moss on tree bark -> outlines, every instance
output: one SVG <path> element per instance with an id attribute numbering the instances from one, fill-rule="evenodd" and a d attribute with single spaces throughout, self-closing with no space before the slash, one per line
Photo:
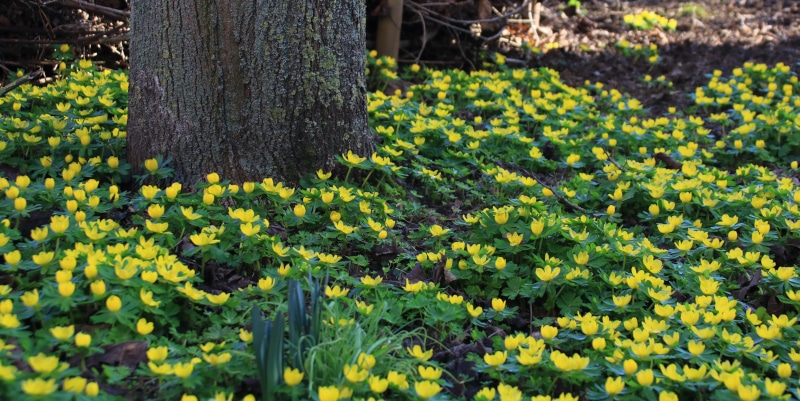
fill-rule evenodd
<path id="1" fill-rule="evenodd" d="M 373 137 L 367 124 L 365 69 L 365 9 L 362 2 L 354 0 L 226 0 L 138 0 L 132 4 L 131 65 L 128 138 L 128 158 L 137 169 L 145 159 L 159 154 L 173 158 L 177 181 L 192 185 L 205 174 L 213 171 L 234 182 L 257 181 L 269 177 L 291 182 L 319 168 L 330 169 L 334 166 L 334 155 L 349 150 L 364 155 L 374 150 Z"/>

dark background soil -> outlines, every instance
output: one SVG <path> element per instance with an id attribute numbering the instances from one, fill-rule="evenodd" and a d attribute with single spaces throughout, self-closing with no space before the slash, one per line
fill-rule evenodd
<path id="1" fill-rule="evenodd" d="M 439 26 L 438 35 L 428 42 L 420 55 L 422 28 L 419 16 L 413 12 L 405 11 L 400 63 L 418 62 L 433 67 L 473 69 L 489 51 L 498 50 L 507 54 L 511 65 L 534 68 L 548 67 L 558 71 L 565 82 L 573 86 L 582 85 L 585 81 L 600 82 L 636 97 L 655 114 L 662 114 L 668 106 L 685 107 L 691 100 L 682 94 L 690 93 L 707 82 L 707 75 L 718 69 L 725 74 L 749 61 L 773 65 L 782 61 L 798 73 L 800 58 L 800 1 L 794 0 L 641 0 L 637 1 L 597 0 L 584 1 L 579 9 L 566 6 L 567 0 L 541 0 L 540 24 L 535 36 L 529 33 L 527 10 L 511 17 L 511 22 L 501 26 L 505 29 L 500 39 L 487 42 L 476 40 L 444 26 Z M 623 22 L 624 15 L 638 13 L 644 10 L 655 12 L 664 17 L 677 19 L 677 29 L 673 32 L 658 28 L 646 32 L 634 29 Z M 642 58 L 638 60 L 624 56 L 614 48 L 622 38 L 633 44 L 656 44 L 661 59 L 654 65 Z M 648 73 L 654 78 L 662 75 L 673 84 L 672 91 L 646 84 L 641 78 Z M 542 51 L 538 56 L 526 55 L 516 46 L 507 43 L 527 41 Z M 463 9 L 453 6 L 449 16 L 462 19 L 475 18 L 474 7 Z M 425 31 L 437 31 L 437 24 L 427 20 Z M 494 16 L 506 10 L 493 1 Z M 557 49 L 547 50 L 548 43 L 558 43 Z M 483 36 L 491 36 L 495 31 L 488 31 Z M 419 3 L 434 2 L 441 0 L 424 0 Z"/>
<path id="2" fill-rule="evenodd" d="M 800 0 L 705 0 L 689 1 L 667 0 L 586 0 L 577 8 L 567 6 L 567 0 L 540 0 L 540 24 L 534 35 L 529 31 L 529 14 L 525 6 L 507 19 L 481 24 L 483 37 L 496 36 L 493 40 L 485 41 L 458 29 L 470 30 L 469 21 L 492 19 L 519 7 L 523 0 L 406 0 L 399 63 L 417 62 L 432 67 L 474 69 L 493 51 L 498 50 L 507 54 L 511 65 L 523 67 L 550 67 L 560 72 L 563 80 L 570 85 L 581 85 L 587 80 L 600 82 L 636 97 L 655 113 L 661 114 L 668 105 L 680 106 L 688 104 L 688 99 L 680 94 L 691 92 L 707 80 L 706 75 L 718 69 L 726 73 L 748 61 L 773 65 L 782 61 L 797 71 L 800 58 Z M 55 43 L 72 43 L 77 56 L 89 56 L 111 68 L 127 68 L 127 45 L 119 39 L 128 36 L 127 14 L 130 8 L 129 0 L 90 0 L 93 9 L 78 9 L 72 0 L 41 1 L 37 0 L 1 0 L 0 5 L 0 68 L 9 73 L 23 67 L 29 71 L 40 67 L 51 77 L 55 62 L 49 59 Z M 675 33 L 659 28 L 647 32 L 635 30 L 623 23 L 623 15 L 637 13 L 646 9 L 679 21 Z M 655 65 L 621 55 L 613 46 L 621 39 L 641 45 L 658 44 L 661 60 Z M 372 45 L 377 20 L 384 11 L 381 0 L 367 0 L 368 27 L 367 42 Z M 674 85 L 669 92 L 640 80 L 646 73 L 655 78 L 662 75 Z M 535 56 L 520 52 L 520 42 L 529 42 L 543 52 Z M 7 75 L 0 72 L 0 82 L 7 83 Z M 558 49 L 546 50 L 549 44 L 558 43 Z M 423 41 L 423 33 L 431 39 Z"/>
<path id="3" fill-rule="evenodd" d="M 798 73 L 800 58 L 800 2 L 775 0 L 747 1 L 730 0 L 670 1 L 636 1 L 622 2 L 622 11 L 613 2 L 597 1 L 584 3 L 587 15 L 568 17 L 562 12 L 545 13 L 541 22 L 554 28 L 553 40 L 565 45 L 557 51 L 552 51 L 529 62 L 530 66 L 546 66 L 559 71 L 566 83 L 580 86 L 585 80 L 598 81 L 632 95 L 657 114 L 661 114 L 668 106 L 686 106 L 690 100 L 681 94 L 692 93 L 696 87 L 704 85 L 714 70 L 720 70 L 725 74 L 749 61 L 774 65 L 782 61 Z M 649 32 L 635 31 L 622 23 L 622 16 L 627 13 L 635 13 L 645 9 L 678 21 L 676 32 L 666 32 L 660 29 Z M 609 48 L 622 38 L 632 43 L 658 44 L 661 60 L 654 66 L 644 60 L 634 61 Z M 654 79 L 662 74 L 673 83 L 673 91 L 665 93 L 664 89 L 648 87 L 640 78 L 649 73 Z M 580 28 L 587 25 L 583 18 L 589 19 L 590 29 Z M 581 44 L 590 51 L 582 51 Z"/>

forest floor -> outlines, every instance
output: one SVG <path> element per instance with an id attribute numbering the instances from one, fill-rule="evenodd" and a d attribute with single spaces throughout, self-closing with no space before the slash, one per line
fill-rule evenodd
<path id="1" fill-rule="evenodd" d="M 424 53 L 407 49 L 399 62 L 418 57 L 428 67 L 488 68 L 472 77 L 459 71 L 401 70 L 423 84 L 397 97 L 370 95 L 370 119 L 384 146 L 370 160 L 343 155 L 340 162 L 367 171 L 365 179 L 330 179 L 322 172 L 297 191 L 271 179 L 230 187 L 224 177 L 209 173 L 202 192 L 183 191 L 165 180 L 120 195 L 120 175 L 129 170 L 120 134 L 127 120 L 128 75 L 98 73 L 108 60 L 78 64 L 48 91 L 24 85 L 0 100 L 0 400 L 27 400 L 31 394 L 73 400 L 73 391 L 100 394 L 100 399 L 238 399 L 260 393 L 252 346 L 267 337 L 254 334 L 252 305 L 261 313 L 287 309 L 289 280 L 331 274 L 321 338 L 299 387 L 281 386 L 280 395 L 294 399 L 338 399 L 340 390 L 363 399 L 390 385 L 386 399 L 470 400 L 477 393 L 578 394 L 574 399 L 656 399 L 659 394 L 743 400 L 784 394 L 784 378 L 797 398 L 799 280 L 797 112 L 777 113 L 776 105 L 799 105 L 796 76 L 772 67 L 782 62 L 797 72 L 800 59 L 800 4 L 797 1 L 586 1 L 579 10 L 563 8 L 565 1 L 543 0 L 535 53 L 509 50 L 497 59 L 492 47 L 459 48 L 445 34 L 428 43 Z M 722 101 L 708 76 L 717 71 L 761 100 L 735 93 L 731 102 L 749 109 L 709 103 L 701 110 L 688 95 L 703 87 L 711 103 Z M 647 10 L 677 21 L 675 31 L 633 29 L 623 18 Z M 671 106 L 681 111 L 656 130 L 634 105 L 637 98 L 651 116 L 663 116 Z M 746 67 L 744 75 L 732 72 L 754 61 L 771 69 L 765 75 Z M 362 369 L 386 385 L 375 392 L 371 379 L 354 378 Z M 741 369 L 741 383 L 730 386 L 728 369 Z M 153 158 L 151 177 L 170 168 Z M 371 56 L 371 72 L 391 69 Z M 788 101 L 772 104 L 762 98 L 782 93 Z M 615 97 L 587 80 L 631 96 Z M 507 39 L 528 26 L 509 25 Z M 73 86 L 87 97 L 66 99 Z M 40 212 L 44 220 L 30 223 L 29 212 Z M 644 49 L 620 50 L 619 42 Z M 719 137 L 720 125 L 735 125 Z"/>
<path id="2" fill-rule="evenodd" d="M 689 93 L 707 81 L 707 75 L 718 69 L 726 73 L 748 61 L 773 65 L 781 61 L 796 71 L 800 56 L 800 2 L 787 0 L 700 0 L 691 2 L 672 0 L 606 1 L 584 1 L 578 12 L 564 6 L 565 1 L 542 0 L 541 17 L 537 37 L 528 34 L 529 23 L 508 24 L 507 31 L 518 39 L 531 42 L 544 51 L 533 57 L 524 57 L 523 65 L 530 68 L 549 67 L 559 72 L 565 83 L 580 87 L 585 81 L 600 82 L 638 99 L 655 115 L 663 115 L 668 105 L 680 108 L 689 104 L 692 99 L 674 94 Z M 636 30 L 623 21 L 625 14 L 636 14 L 646 10 L 677 21 L 677 28 L 672 32 L 659 28 L 648 31 Z M 469 69 L 474 64 L 461 58 L 462 53 L 447 40 L 427 44 L 421 63 L 461 60 L 460 67 Z M 614 45 L 623 40 L 646 47 L 652 43 L 658 46 L 659 61 L 653 65 L 643 58 L 635 60 L 618 52 Z M 669 93 L 642 80 L 646 74 L 655 78 L 663 75 L 673 86 Z M 558 43 L 557 49 L 545 50 L 550 43 Z M 463 54 L 471 54 L 465 43 Z M 415 54 L 410 50 L 405 56 Z M 513 48 L 508 57 L 513 57 Z"/>

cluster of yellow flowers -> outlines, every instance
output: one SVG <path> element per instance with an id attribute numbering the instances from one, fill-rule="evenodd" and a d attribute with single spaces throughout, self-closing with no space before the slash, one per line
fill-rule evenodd
<path id="1" fill-rule="evenodd" d="M 651 30 L 658 26 L 659 26 L 669 31 L 674 31 L 677 26 L 677 20 L 671 18 L 669 19 L 649 10 L 645 10 L 636 14 L 627 14 L 623 16 L 623 21 L 636 29 L 643 30 Z"/>
<path id="2" fill-rule="evenodd" d="M 728 398 L 747 400 L 786 396 L 800 360 L 796 322 L 800 296 L 796 261 L 774 250 L 796 239 L 800 223 L 800 190 L 788 174 L 797 174 L 798 164 L 769 157 L 771 152 L 790 157 L 800 125 L 797 79 L 788 67 L 747 64 L 727 78 L 717 71 L 694 95 L 697 106 L 708 108 L 708 116 L 644 116 L 641 103 L 599 83 L 569 88 L 553 70 L 425 71 L 425 81 L 405 92 L 369 94 L 368 109 L 382 142 L 373 155 L 342 154 L 342 165 L 371 171 L 361 188 L 319 170 L 312 187 L 291 187 L 271 179 L 235 185 L 210 172 L 196 194 L 187 193 L 180 184 L 143 186 L 129 195 L 113 184 L 125 167 L 124 159 L 98 151 L 105 146 L 115 150 L 124 139 L 126 74 L 102 71 L 83 61 L 65 80 L 45 89 L 27 86 L 1 99 L 0 156 L 32 154 L 31 174 L 0 179 L 0 268 L 18 280 L 0 287 L 0 330 L 4 336 L 41 338 L 43 346 L 0 341 L 0 380 L 27 396 L 102 396 L 99 383 L 84 379 L 70 357 L 90 355 L 96 347 L 129 340 L 148 340 L 147 361 L 134 375 L 187 386 L 183 399 L 232 397 L 217 387 L 205 389 L 196 384 L 213 377 L 217 386 L 230 386 L 236 375 L 255 369 L 243 352 L 255 341 L 241 316 L 255 302 L 280 310 L 286 280 L 331 270 L 339 280 L 323 288 L 331 309 L 323 321 L 330 331 L 358 327 L 368 319 L 403 327 L 411 312 L 439 337 L 477 335 L 485 324 L 502 325 L 529 306 L 532 331 L 505 330 L 488 352 L 474 359 L 476 369 L 497 380 L 480 388 L 474 399 L 576 400 L 580 398 L 643 397 L 657 387 L 660 401 L 674 400 L 689 390 L 713 388 Z M 391 356 L 359 350 L 323 382 L 299 366 L 284 368 L 281 378 L 295 397 L 312 390 L 319 400 L 377 397 L 392 392 L 422 399 L 447 398 L 444 370 L 433 361 L 433 349 L 397 346 Z M 378 273 L 355 278 L 343 273 L 365 269 L 375 246 L 398 243 L 406 249 L 396 260 L 444 275 L 443 284 L 402 278 L 400 285 Z M 460 218 L 444 217 L 368 188 L 372 176 L 380 183 L 408 178 L 450 205 Z M 207 285 L 205 269 L 211 262 L 254 274 L 253 286 L 224 292 Z M 39 208 L 51 214 L 47 223 L 20 233 L 19 224 Z M 751 308 L 749 291 L 768 291 L 774 313 Z M 55 99 L 53 115 L 31 118 L 35 98 Z M 210 331 L 193 340 L 177 332 L 188 321 Z M 568 391 L 554 393 L 540 378 L 557 378 Z M 158 158 L 144 162 L 153 175 L 166 169 Z M 762 161 L 780 164 L 787 176 L 753 163 Z M 370 59 L 371 65 L 391 72 L 394 64 Z M 759 276 L 758 290 L 736 284 Z M 130 217 L 114 218 L 113 210 L 132 210 Z M 403 365 L 385 366 L 392 358 L 405 358 Z M 556 180 L 541 171 L 558 172 L 565 178 Z"/>

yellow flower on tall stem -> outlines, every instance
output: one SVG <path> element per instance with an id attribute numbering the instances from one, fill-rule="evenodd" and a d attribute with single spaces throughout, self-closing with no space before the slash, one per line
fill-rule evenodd
<path id="1" fill-rule="evenodd" d="M 424 380 L 426 381 L 414 382 L 414 388 L 419 397 L 423 399 L 428 399 L 436 395 L 441 391 L 441 386 L 437 383 L 432 381 Z"/>
<path id="2" fill-rule="evenodd" d="M 304 377 L 304 373 L 299 371 L 299 369 L 286 367 L 283 374 L 284 381 L 288 386 L 293 387 L 300 383 Z"/>

